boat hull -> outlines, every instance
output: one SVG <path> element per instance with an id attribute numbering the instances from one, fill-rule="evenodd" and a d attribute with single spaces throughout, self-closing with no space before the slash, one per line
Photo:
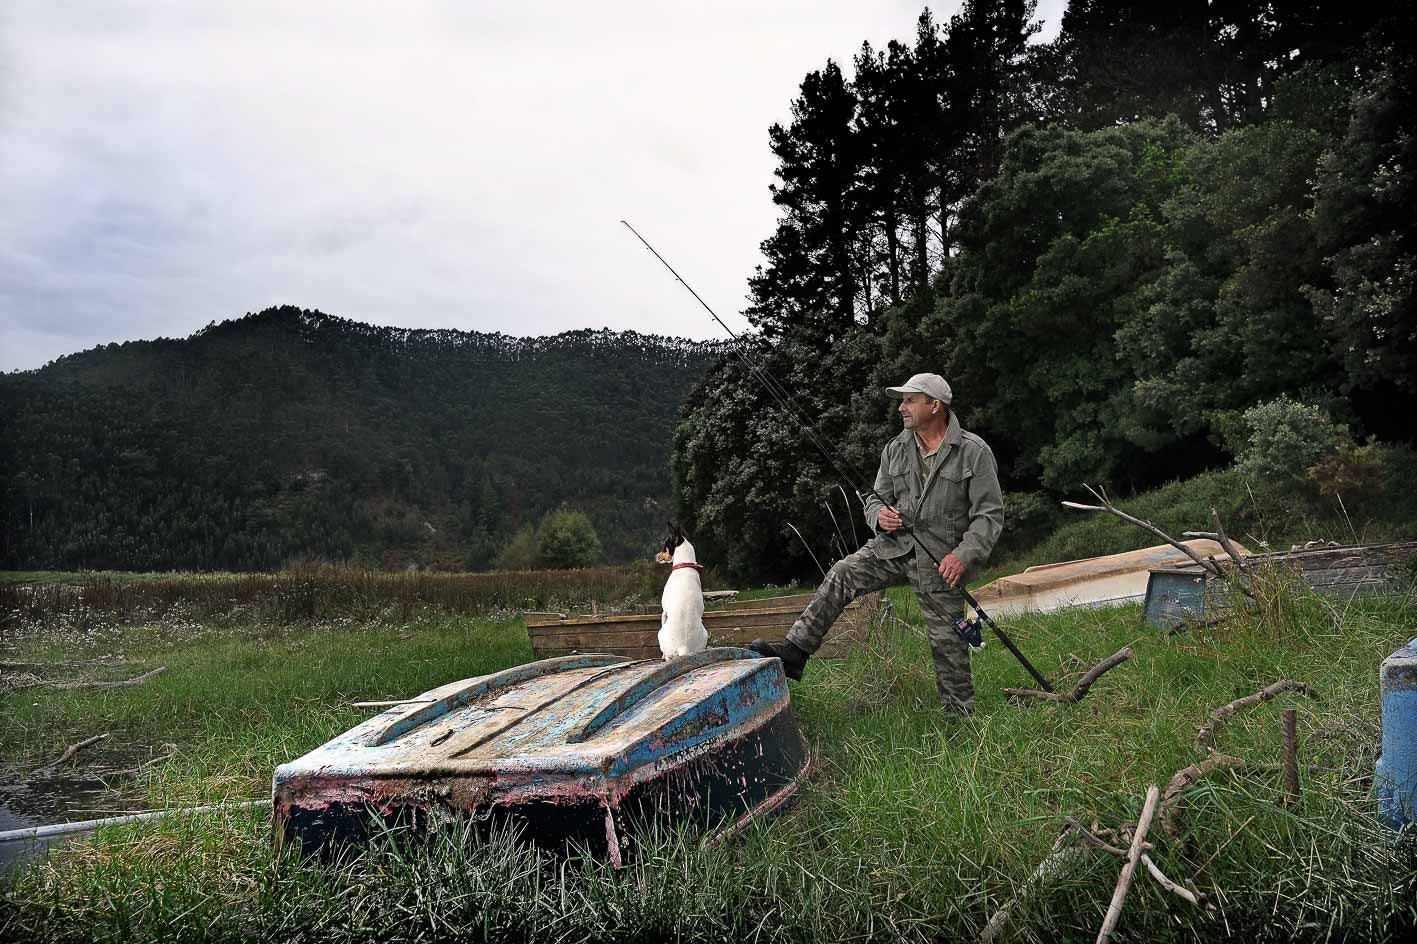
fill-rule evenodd
<path id="1" fill-rule="evenodd" d="M 509 829 L 539 846 L 562 849 L 570 842 L 621 864 L 637 836 L 652 828 L 688 828 L 725 837 L 786 804 L 806 776 L 810 756 L 791 707 L 779 662 L 720 648 L 669 663 L 632 662 L 603 655 L 556 659 L 513 670 L 532 674 L 527 681 L 478 693 L 479 679 L 446 686 L 367 722 L 276 772 L 273 795 L 277 844 L 298 842 L 305 851 L 336 850 L 385 826 L 426 830 L 454 820 L 471 821 L 481 830 Z M 536 674 L 538 666 L 552 663 L 572 668 Z M 522 717 L 504 722 L 502 712 L 518 709 Z M 448 695 L 460 685 L 474 696 Z"/>

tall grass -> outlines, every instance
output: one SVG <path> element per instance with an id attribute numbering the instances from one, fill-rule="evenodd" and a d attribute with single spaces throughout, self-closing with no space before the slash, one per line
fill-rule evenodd
<path id="1" fill-rule="evenodd" d="M 125 575 L 87 574 L 62 582 L 45 573 L 34 582 L 0 582 L 0 632 L 9 626 L 38 624 L 62 616 L 77 626 L 96 619 L 128 623 L 178 618 L 225 626 L 253 622 L 287 623 L 344 617 L 366 621 L 400 623 L 435 615 L 482 615 L 527 610 L 627 605 L 657 597 L 664 576 L 649 561 L 574 570 L 511 571 L 484 573 L 393 573 L 339 565 L 312 565 L 275 573 L 146 575 L 140 580 Z"/>
<path id="2" fill-rule="evenodd" d="M 1171 941 L 1243 936 L 1256 940 L 1382 939 L 1414 928 L 1413 859 L 1377 825 L 1371 793 L 1372 764 L 1378 739 L 1377 672 L 1380 659 L 1410 638 L 1417 601 L 1406 595 L 1337 602 L 1290 589 L 1282 605 L 1236 612 L 1224 623 L 1166 637 L 1143 627 L 1136 607 L 1017 617 L 1005 629 L 1060 688 L 1124 644 L 1133 645 L 1134 659 L 1105 676 L 1078 706 L 1009 703 L 1000 689 L 1029 684 L 1023 670 L 995 644 L 975 658 L 978 710 L 970 719 L 948 717 L 938 709 L 918 610 L 910 593 L 893 594 L 902 621 L 879 630 L 869 648 L 840 663 L 812 663 L 792 702 L 819 763 L 796 808 L 725 847 L 708 847 L 689 834 L 650 836 L 624 871 L 586 858 L 551 857 L 502 837 L 484 841 L 455 830 L 420 843 L 395 839 L 372 847 L 362 859 L 328 867 L 272 855 L 267 821 L 245 813 L 193 817 L 105 831 L 9 878 L 0 893 L 0 936 L 63 940 L 847 940 L 933 941 L 974 937 L 1002 902 L 1021 896 L 1011 934 L 1024 941 L 1091 939 L 1099 928 L 1120 864 L 1105 855 L 1092 856 L 1055 882 L 1030 890 L 1025 883 L 1069 816 L 1117 828 L 1136 821 L 1145 789 L 1199 758 L 1192 740 L 1212 709 L 1284 676 L 1310 682 L 1323 701 L 1290 698 L 1237 716 L 1218 733 L 1216 747 L 1255 762 L 1243 771 L 1214 775 L 1190 792 L 1177 837 L 1154 834 L 1152 856 L 1174 879 L 1194 881 L 1218 905 L 1214 913 L 1192 908 L 1140 875 L 1123 914 L 1120 939 Z M 351 698 L 404 695 L 531 657 L 518 623 L 442 618 L 402 629 L 254 626 L 179 642 L 132 628 L 122 644 L 174 667 L 145 687 L 102 694 L 27 691 L 0 703 L 20 724 L 0 734 L 0 757 L 41 757 L 55 740 L 106 725 L 127 738 L 178 741 L 179 754 L 145 785 L 150 802 L 202 801 L 269 790 L 269 770 L 365 717 L 344 704 Z M 1299 808 L 1284 807 L 1277 775 L 1264 765 L 1280 757 L 1279 706 L 1299 708 L 1304 792 Z"/>

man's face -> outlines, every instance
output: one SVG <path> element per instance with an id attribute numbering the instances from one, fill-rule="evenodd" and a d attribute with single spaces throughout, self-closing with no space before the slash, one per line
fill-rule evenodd
<path id="1" fill-rule="evenodd" d="M 929 422 L 932 416 L 938 416 L 943 407 L 938 401 L 932 399 L 921 393 L 907 393 L 901 399 L 898 406 L 898 412 L 906 429 L 916 429 Z"/>

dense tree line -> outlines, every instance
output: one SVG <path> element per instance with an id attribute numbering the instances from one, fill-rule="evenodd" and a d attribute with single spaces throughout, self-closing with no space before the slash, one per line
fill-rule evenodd
<path id="1" fill-rule="evenodd" d="M 380 566 L 486 567 L 520 528 L 563 506 L 587 513 L 610 561 L 649 556 L 656 546 L 669 497 L 668 447 L 680 402 L 718 351 L 712 344 L 589 329 L 543 338 L 375 327 L 287 306 L 211 325 L 189 338 L 112 344 L 59 359 L 39 370 L 0 376 L 0 563 L 11 568 L 273 568 L 295 559 L 359 560 Z"/>
<path id="2" fill-rule="evenodd" d="M 1101 0 L 1073 0 L 1055 42 L 1035 43 L 1031 2 L 970 2 L 945 23 L 923 13 L 912 41 L 863 48 L 847 70 L 832 61 L 805 77 L 787 125 L 769 129 L 777 170 L 778 229 L 763 245 L 766 263 L 750 281 L 754 352 L 869 485 L 882 442 L 900 428 L 879 388 L 923 369 L 943 373 L 956 385 L 956 411 L 992 444 L 1019 509 L 1099 480 L 1124 493 L 1227 463 L 1245 440 L 1245 410 L 1285 395 L 1313 405 L 1358 435 L 1410 442 L 1417 431 L 1417 314 L 1414 310 L 1414 177 L 1417 167 L 1411 11 L 1317 0 L 1285 5 L 1246 0 L 1159 5 Z M 676 500 L 709 554 L 745 572 L 785 576 L 815 570 L 786 523 L 795 524 L 819 552 L 852 544 L 835 474 L 740 362 L 725 362 L 708 373 L 675 435 Z"/>

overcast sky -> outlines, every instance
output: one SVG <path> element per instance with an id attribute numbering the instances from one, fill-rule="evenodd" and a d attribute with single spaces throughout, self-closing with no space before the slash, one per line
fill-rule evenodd
<path id="1" fill-rule="evenodd" d="M 768 125 L 785 119 L 803 75 L 831 58 L 846 64 L 862 43 L 910 38 L 922 4 L 881 0 L 812 0 L 808 2 L 487 2 L 162 2 L 6 0 L 0 6 L 0 370 L 31 369 L 61 355 L 115 340 L 185 336 L 207 324 L 284 303 L 378 324 L 534 334 L 600 327 L 702 338 L 720 336 L 716 325 L 618 222 L 628 218 L 736 330 L 760 242 L 773 232 Z M 1045 37 L 1054 36 L 1065 0 L 1040 0 Z M 959 7 L 948 0 L 932 7 L 942 21 Z"/>

